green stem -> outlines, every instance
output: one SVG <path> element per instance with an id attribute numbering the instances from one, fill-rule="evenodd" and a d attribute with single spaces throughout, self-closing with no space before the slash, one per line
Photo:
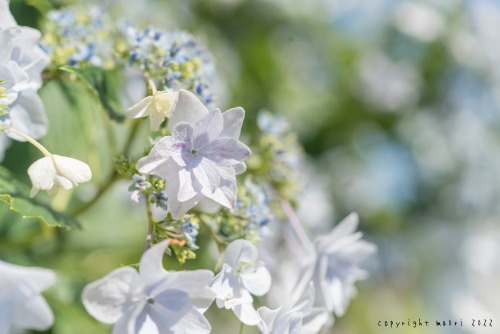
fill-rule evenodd
<path id="1" fill-rule="evenodd" d="M 19 131 L 12 128 L 8 128 L 10 129 L 6 130 L 17 135 L 25 139 L 32 144 L 44 154 L 44 156 L 51 156 L 51 153 L 42 145 L 37 141 L 31 137 Z"/>
<path id="2" fill-rule="evenodd" d="M 219 239 L 208 225 L 206 222 L 204 222 L 200 217 L 200 223 L 210 236 L 217 246 L 219 251 L 219 258 L 214 269 L 214 271 L 218 271 L 223 261 L 223 257 L 225 248 L 225 244 Z"/>
<path id="3" fill-rule="evenodd" d="M 139 126 L 141 122 L 141 120 L 139 119 L 134 120 L 134 121 L 128 136 L 125 146 L 123 150 L 123 154 L 124 156 L 128 156 L 130 153 L 131 147 L 136 135 L 137 135 Z"/>
<path id="4" fill-rule="evenodd" d="M 90 208 L 118 179 L 120 179 L 120 175 L 115 171 L 114 171 L 105 184 L 102 185 L 96 195 L 90 201 L 85 203 L 81 206 L 71 212 L 72 216 L 77 216 L 81 214 Z"/>
<path id="5" fill-rule="evenodd" d="M 146 237 L 146 241 L 144 249 L 144 253 L 145 252 L 149 249 L 151 245 L 150 244 L 152 238 L 154 222 L 152 213 L 151 206 L 149 199 L 149 191 L 147 191 L 145 195 L 145 201 L 146 209 L 148 224 L 148 233 Z"/>
<path id="6" fill-rule="evenodd" d="M 73 217 L 81 214 L 92 206 L 110 187 L 112 185 L 120 178 L 120 176 L 117 171 L 113 171 L 111 175 L 106 182 L 106 183 L 101 186 L 95 197 L 88 202 L 84 204 L 80 207 L 74 210 L 72 213 Z M 135 120 L 129 133 L 125 146 L 123 150 L 123 155 L 127 156 L 130 150 L 134 139 L 138 131 L 139 123 L 140 125 L 140 120 Z"/>
<path id="7" fill-rule="evenodd" d="M 239 334 L 242 334 L 244 329 L 245 325 L 244 323 L 241 323 L 240 327 Z"/>

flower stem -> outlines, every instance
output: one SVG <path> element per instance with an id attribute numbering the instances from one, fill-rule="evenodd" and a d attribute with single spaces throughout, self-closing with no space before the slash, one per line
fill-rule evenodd
<path id="1" fill-rule="evenodd" d="M 244 323 L 241 323 L 240 327 L 239 334 L 242 334 L 244 329 L 245 325 Z"/>
<path id="2" fill-rule="evenodd" d="M 51 153 L 42 145 L 37 141 L 36 140 L 20 131 L 16 130 L 12 128 L 8 128 L 10 129 L 6 130 L 17 135 L 25 139 L 32 144 L 44 154 L 44 156 L 51 156 Z"/>
<path id="3" fill-rule="evenodd" d="M 207 223 L 203 221 L 200 216 L 200 223 L 210 236 L 217 246 L 219 251 L 219 256 L 218 260 L 214 269 L 214 271 L 218 271 L 219 268 L 223 261 L 224 252 L 225 248 L 225 244 L 219 239 L 208 225 Z"/>
<path id="4" fill-rule="evenodd" d="M 281 197 L 280 203 L 294 231 L 304 248 L 308 251 L 312 251 L 314 247 L 307 234 L 303 228 L 294 210 L 289 202 Z"/>
<path id="5" fill-rule="evenodd" d="M 152 239 L 153 230 L 154 222 L 150 203 L 149 198 L 149 191 L 147 191 L 145 195 L 145 201 L 146 209 L 148 224 L 148 232 L 146 237 L 146 241 L 144 249 L 144 253 L 145 252 L 151 247 L 150 243 Z"/>
<path id="6" fill-rule="evenodd" d="M 77 216 L 81 214 L 91 207 L 114 183 L 116 181 L 120 178 L 120 176 L 115 170 L 109 178 L 108 178 L 107 182 L 100 187 L 96 195 L 89 201 L 85 203 L 81 206 L 71 212 L 72 216 Z"/>

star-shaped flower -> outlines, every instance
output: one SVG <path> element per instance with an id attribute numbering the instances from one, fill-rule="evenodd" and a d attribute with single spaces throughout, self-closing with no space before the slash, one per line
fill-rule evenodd
<path id="1" fill-rule="evenodd" d="M 12 333 L 14 328 L 19 329 L 31 329 L 42 331 L 49 329 L 52 325 L 54 321 L 53 313 L 40 293 L 53 285 L 56 279 L 55 273 L 47 269 L 35 267 L 24 267 L 0 261 L 0 333 Z"/>
<path id="2" fill-rule="evenodd" d="M 342 316 L 345 312 L 350 300 L 354 295 L 356 291 L 354 285 L 355 281 L 366 278 L 366 272 L 359 268 L 359 264 L 372 254 L 376 252 L 376 245 L 360 239 L 363 237 L 361 232 L 355 233 L 358 223 L 358 215 L 353 213 L 348 216 L 331 231 L 328 235 L 322 236 L 316 239 L 314 244 L 315 248 L 315 254 L 311 257 L 311 261 L 310 265 L 303 276 L 305 282 L 313 281 L 315 286 L 316 294 L 316 305 L 321 306 L 325 306 L 330 312 L 334 311 L 337 316 Z"/>
<path id="3" fill-rule="evenodd" d="M 253 305 L 253 298 L 251 294 L 261 296 L 265 294 L 269 291 L 271 284 L 271 275 L 261 262 L 257 262 L 258 255 L 256 247 L 249 241 L 240 239 L 232 242 L 227 247 L 224 254 L 224 263 L 221 271 L 212 281 L 210 285 L 217 295 L 216 300 L 217 306 L 220 308 L 232 309 L 240 321 L 248 325 L 256 325 L 260 322 L 259 317 Z"/>
<path id="4" fill-rule="evenodd" d="M 57 155 L 50 154 L 34 162 L 28 169 L 28 174 L 33 185 L 30 195 L 30 197 L 34 197 L 38 192 L 40 190 L 46 190 L 50 196 L 55 196 L 60 186 L 64 189 L 70 189 L 75 187 L 80 183 L 89 181 L 93 175 L 88 165 L 76 159 Z"/>
<path id="5" fill-rule="evenodd" d="M 162 259 L 169 239 L 155 245 L 143 254 L 139 267 L 139 272 L 130 267 L 123 267 L 115 270 L 106 276 L 86 286 L 82 294 L 83 303 L 88 312 L 99 321 L 114 325 L 112 334 L 136 334 L 209 333 L 211 329 L 210 324 L 203 314 L 214 300 L 214 293 L 207 285 L 213 276 L 213 272 L 206 270 L 200 270 L 177 272 L 168 272 L 163 268 Z"/>
<path id="6" fill-rule="evenodd" d="M 325 309 L 313 307 L 314 301 L 314 286 L 311 281 L 308 287 L 300 298 L 291 309 L 279 315 L 281 308 L 272 310 L 266 307 L 262 307 L 257 310 L 260 318 L 260 323 L 259 328 L 263 334 L 314 334 L 319 332 L 321 328 L 328 320 L 328 315 Z"/>
<path id="7" fill-rule="evenodd" d="M 247 146 L 238 140 L 245 111 L 241 108 L 234 108 L 222 113 L 217 109 L 209 112 L 194 94 L 184 90 L 180 90 L 169 121 L 169 127 L 172 135 L 161 138 L 154 146 L 148 156 L 138 160 L 137 167 L 141 173 L 156 175 L 166 180 L 166 189 L 169 201 L 169 208 L 174 219 L 181 219 L 187 211 L 199 203 L 205 207 L 213 206 L 214 202 L 230 208 L 234 207 L 236 200 L 236 180 L 235 175 L 244 172 L 246 168 L 243 161 L 249 157 L 251 152 Z"/>
<path id="8" fill-rule="evenodd" d="M 148 96 L 126 111 L 127 116 L 133 118 L 150 117 L 150 127 L 151 131 L 157 131 L 165 118 L 169 118 L 178 93 L 177 92 L 155 91 L 152 96 Z"/>

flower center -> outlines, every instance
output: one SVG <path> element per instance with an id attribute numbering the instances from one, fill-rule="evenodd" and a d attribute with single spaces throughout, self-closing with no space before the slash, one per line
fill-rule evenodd
<path id="1" fill-rule="evenodd" d="M 194 155 L 197 153 L 197 150 L 193 149 L 191 149 L 191 154 Z"/>
<path id="2" fill-rule="evenodd" d="M 154 298 L 151 298 L 151 297 L 147 299 L 147 303 L 152 304 L 156 303 L 155 302 Z"/>

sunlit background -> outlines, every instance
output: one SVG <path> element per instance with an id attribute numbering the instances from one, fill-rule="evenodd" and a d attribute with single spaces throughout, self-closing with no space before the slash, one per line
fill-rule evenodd
<path id="1" fill-rule="evenodd" d="M 325 233 L 350 212 L 359 212 L 364 237 L 378 246 L 378 253 L 363 264 L 370 277 L 357 284 L 358 293 L 344 317 L 337 319 L 330 333 L 343 334 L 366 333 L 495 333 L 500 325 L 500 7 L 496 0 L 401 1 L 395 0 L 190 0 L 148 1 L 108 1 L 111 16 L 117 20 L 125 19 L 140 27 L 151 25 L 169 30 L 186 30 L 201 39 L 214 58 L 216 67 L 217 105 L 224 109 L 238 105 L 245 107 L 248 130 L 255 126 L 258 111 L 265 110 L 285 116 L 306 152 L 299 177 L 304 181 L 299 213 L 304 225 L 318 235 Z M 45 294 L 56 316 L 56 324 L 49 333 L 107 333 L 111 330 L 88 316 L 81 305 L 79 295 L 86 282 L 99 278 L 121 264 L 136 263 L 142 251 L 146 229 L 142 210 L 131 206 L 127 188 L 130 182 L 125 180 L 106 192 L 101 203 L 79 217 L 85 229 L 79 232 L 53 231 L 35 220 L 22 220 L 2 203 L 0 207 L 0 255 L 14 263 L 50 267 L 58 272 L 58 286 Z M 111 170 L 110 152 L 91 150 L 106 139 L 101 128 L 92 126 L 103 116 L 84 91 L 75 99 L 89 110 L 84 115 L 72 113 L 71 104 L 50 80 L 40 91 L 52 128 L 63 130 L 50 132 L 41 142 L 62 154 L 84 159 L 93 167 L 95 182 L 106 179 Z M 50 0 L 11 1 L 11 9 L 19 24 L 43 29 L 46 12 L 72 3 Z M 17 141 L 7 150 L 2 164 L 27 180 L 26 169 L 40 153 Z M 222 322 L 213 322 L 223 311 L 211 310 L 209 314 L 215 333 L 237 333 L 238 321 L 228 313 Z M 420 319 L 430 321 L 430 327 L 392 329 L 378 326 L 378 321 L 411 321 Z M 493 319 L 493 328 L 472 328 L 472 319 Z M 435 327 L 435 320 L 463 321 L 463 327 Z M 95 193 L 95 185 L 87 184 L 77 193 L 83 200 Z M 69 196 L 63 192 L 52 202 L 55 207 L 67 207 Z M 186 267 L 193 268 L 210 258 L 203 253 Z M 202 237 L 199 243 L 206 248 L 210 240 Z M 169 269 L 181 268 L 172 260 Z M 144 143 L 137 143 L 135 150 L 139 153 Z"/>

